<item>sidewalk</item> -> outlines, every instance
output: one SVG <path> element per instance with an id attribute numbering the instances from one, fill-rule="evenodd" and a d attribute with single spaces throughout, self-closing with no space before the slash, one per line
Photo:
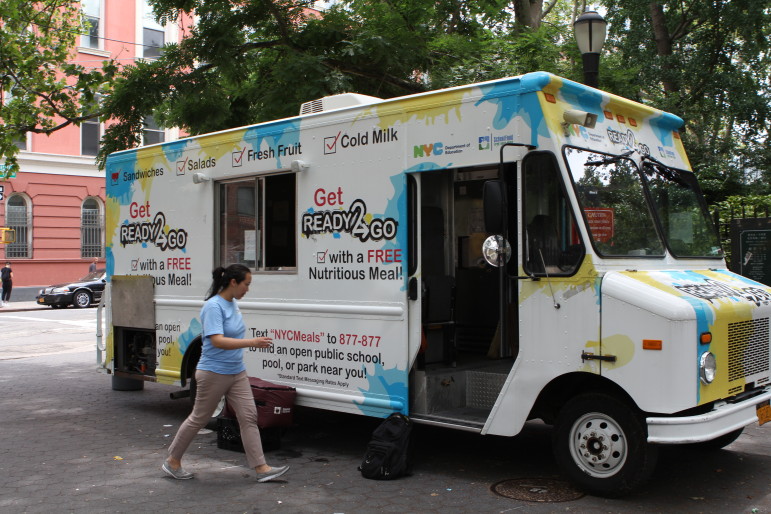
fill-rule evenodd
<path id="1" fill-rule="evenodd" d="M 26 311 L 47 309 L 51 309 L 51 306 L 40 305 L 33 301 L 11 301 L 8 305 L 0 308 L 0 315 L 4 312 L 17 312 Z"/>
<path id="2" fill-rule="evenodd" d="M 4 307 L 0 307 L 0 313 L 5 312 L 16 312 L 43 309 L 49 309 L 52 307 L 36 304 L 36 298 L 40 291 L 44 286 L 29 286 L 27 287 L 14 287 L 11 294 L 11 300 L 8 306 Z"/>

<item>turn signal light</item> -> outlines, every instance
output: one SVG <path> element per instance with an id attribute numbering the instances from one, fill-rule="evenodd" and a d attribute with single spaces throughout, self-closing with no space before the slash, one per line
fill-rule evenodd
<path id="1" fill-rule="evenodd" d="M 643 339 L 643 350 L 662 350 L 663 345 L 662 340 L 657 340 Z"/>
<path id="2" fill-rule="evenodd" d="M 711 332 L 705 332 L 700 335 L 700 343 L 703 344 L 710 344 L 712 341 L 712 336 Z"/>

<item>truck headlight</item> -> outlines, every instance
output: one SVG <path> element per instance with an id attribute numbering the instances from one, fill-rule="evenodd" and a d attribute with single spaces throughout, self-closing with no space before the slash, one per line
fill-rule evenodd
<path id="1" fill-rule="evenodd" d="M 704 352 L 700 358 L 700 379 L 705 384 L 709 384 L 713 382 L 716 372 L 716 360 L 714 355 L 710 352 Z"/>

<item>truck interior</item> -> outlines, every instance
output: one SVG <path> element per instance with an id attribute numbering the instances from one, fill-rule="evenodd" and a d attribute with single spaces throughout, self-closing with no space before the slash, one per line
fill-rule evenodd
<path id="1" fill-rule="evenodd" d="M 482 168 L 468 168 L 422 172 L 414 179 L 420 182 L 414 193 L 420 198 L 415 204 L 419 213 L 420 277 L 423 343 L 411 376 L 411 415 L 424 421 L 480 429 L 484 424 L 514 362 L 514 355 L 501 356 L 499 326 L 499 269 L 488 265 L 482 254 L 482 244 L 489 235 L 484 228 L 482 201 L 483 183 L 498 176 L 497 166 Z"/>

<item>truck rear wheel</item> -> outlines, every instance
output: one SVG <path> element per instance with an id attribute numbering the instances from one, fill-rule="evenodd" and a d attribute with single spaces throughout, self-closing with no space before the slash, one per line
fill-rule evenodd
<path id="1" fill-rule="evenodd" d="M 588 493 L 608 497 L 617 497 L 629 493 L 647 480 L 655 467 L 658 451 L 655 446 L 648 444 L 644 418 L 628 405 L 614 397 L 604 394 L 595 393 L 580 395 L 570 400 L 559 413 L 553 430 L 553 448 L 558 465 L 571 480 Z"/>

